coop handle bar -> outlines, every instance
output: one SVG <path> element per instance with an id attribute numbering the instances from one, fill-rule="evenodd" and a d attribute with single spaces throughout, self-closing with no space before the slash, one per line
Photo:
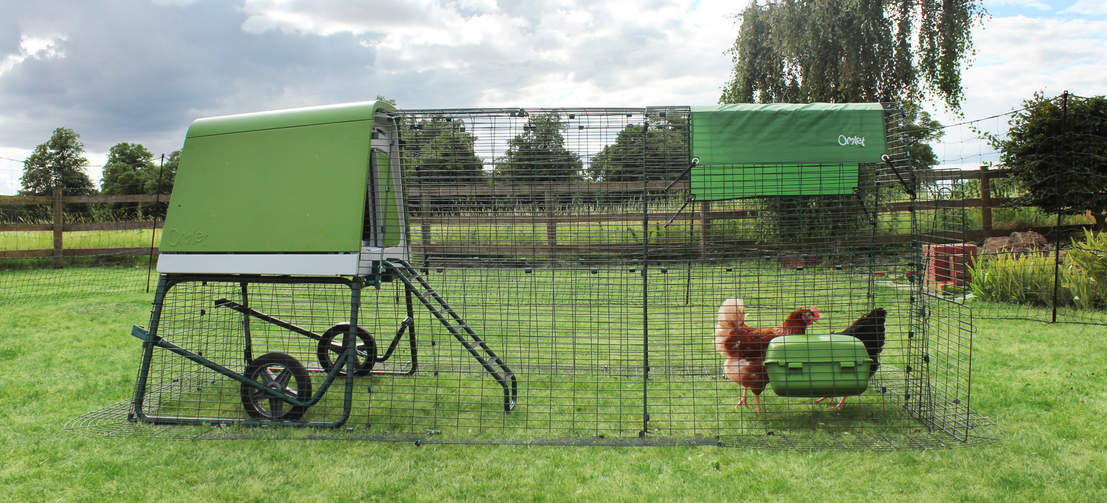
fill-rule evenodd
<path id="1" fill-rule="evenodd" d="M 272 389 L 243 375 L 218 364 L 206 358 L 174 344 L 159 336 L 150 334 L 147 330 L 140 326 L 134 325 L 130 334 L 143 341 L 173 352 L 223 375 L 245 384 L 249 385 L 271 397 L 278 398 L 295 406 L 309 407 L 319 402 L 332 383 L 345 366 L 349 357 L 350 352 L 346 351 L 341 354 L 330 371 L 326 374 L 326 378 L 314 395 L 307 400 L 301 400 Z"/>

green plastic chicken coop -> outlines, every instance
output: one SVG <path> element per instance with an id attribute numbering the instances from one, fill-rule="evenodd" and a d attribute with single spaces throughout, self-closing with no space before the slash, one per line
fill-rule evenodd
<path id="1" fill-rule="evenodd" d="M 503 408 L 509 411 L 516 405 L 517 383 L 511 370 L 409 264 L 402 174 L 399 165 L 398 116 L 392 107 L 379 101 L 199 119 L 189 127 L 167 216 L 157 269 L 160 277 L 149 328 L 135 327 L 131 333 L 144 341 L 143 359 L 135 397 L 135 417 L 159 423 L 209 423 L 229 414 L 219 409 L 186 417 L 146 414 L 145 402 L 155 349 L 175 354 L 240 384 L 241 403 L 251 419 L 299 423 L 307 409 L 321 402 L 332 383 L 345 381 L 345 400 L 336 419 L 309 424 L 339 425 L 348 418 L 353 377 L 378 373 L 413 374 L 417 368 L 412 295 L 424 304 L 503 388 Z M 190 332 L 206 323 L 199 318 L 165 331 L 174 291 L 211 283 L 238 286 L 199 310 L 200 318 L 219 312 L 242 315 L 239 341 L 215 340 Z M 387 350 L 379 356 L 376 339 L 358 324 L 362 290 L 396 280 L 403 283 L 407 309 Z M 340 299 L 325 308 L 284 309 L 310 322 L 305 324 L 259 311 L 256 291 L 268 288 L 267 299 L 279 298 L 286 293 L 273 286 L 293 284 L 339 285 L 349 288 L 347 312 L 334 312 L 344 296 L 331 291 L 325 295 Z M 293 356 L 287 338 L 315 343 L 318 368 L 326 376 L 313 394 L 308 364 Z M 411 344 L 410 360 L 402 370 L 378 371 L 373 367 L 389 359 L 405 335 Z M 281 331 L 259 344 L 259 325 Z M 275 308 L 296 301 L 290 293 Z M 210 346 L 234 345 L 233 350 L 211 350 Z M 177 398 L 185 402 L 205 400 Z"/>

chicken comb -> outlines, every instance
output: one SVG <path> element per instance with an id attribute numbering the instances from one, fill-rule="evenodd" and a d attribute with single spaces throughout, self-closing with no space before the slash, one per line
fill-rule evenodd
<path id="1" fill-rule="evenodd" d="M 816 319 L 820 319 L 820 314 L 818 309 L 816 306 L 812 306 L 811 305 L 810 310 L 814 315 Z"/>

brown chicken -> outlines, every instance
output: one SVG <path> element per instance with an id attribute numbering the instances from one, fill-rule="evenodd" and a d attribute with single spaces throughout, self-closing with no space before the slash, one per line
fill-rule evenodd
<path id="1" fill-rule="evenodd" d="M 718 352 L 727 358 L 723 366 L 724 376 L 743 387 L 743 392 L 735 407 L 746 405 L 748 392 L 752 390 L 755 396 L 756 411 L 761 413 L 760 395 L 768 383 L 768 377 L 763 364 L 767 347 L 770 341 L 778 336 L 803 334 L 809 326 L 819 319 L 818 309 L 814 306 L 793 311 L 780 326 L 769 328 L 761 328 L 751 327 L 745 324 L 745 309 L 741 299 L 726 299 L 719 309 L 714 343 Z"/>

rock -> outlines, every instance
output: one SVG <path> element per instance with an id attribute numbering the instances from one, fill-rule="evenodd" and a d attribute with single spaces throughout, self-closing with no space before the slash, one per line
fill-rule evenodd
<path id="1" fill-rule="evenodd" d="M 1010 250 L 1014 252 L 1033 252 L 1049 248 L 1050 246 L 1045 237 L 1038 233 L 1033 231 L 1025 232 L 1013 232 L 1010 236 Z"/>
<path id="2" fill-rule="evenodd" d="M 983 243 L 981 253 L 986 254 L 1008 253 L 1025 254 L 1033 253 L 1049 249 L 1050 245 L 1046 238 L 1039 233 L 1032 231 L 1025 232 L 1013 232 L 1010 236 L 1004 237 L 991 237 L 986 239 Z"/>
<path id="3" fill-rule="evenodd" d="M 982 254 L 996 254 L 1009 248 L 1010 244 L 1010 237 L 988 237 L 984 242 L 982 246 Z"/>

